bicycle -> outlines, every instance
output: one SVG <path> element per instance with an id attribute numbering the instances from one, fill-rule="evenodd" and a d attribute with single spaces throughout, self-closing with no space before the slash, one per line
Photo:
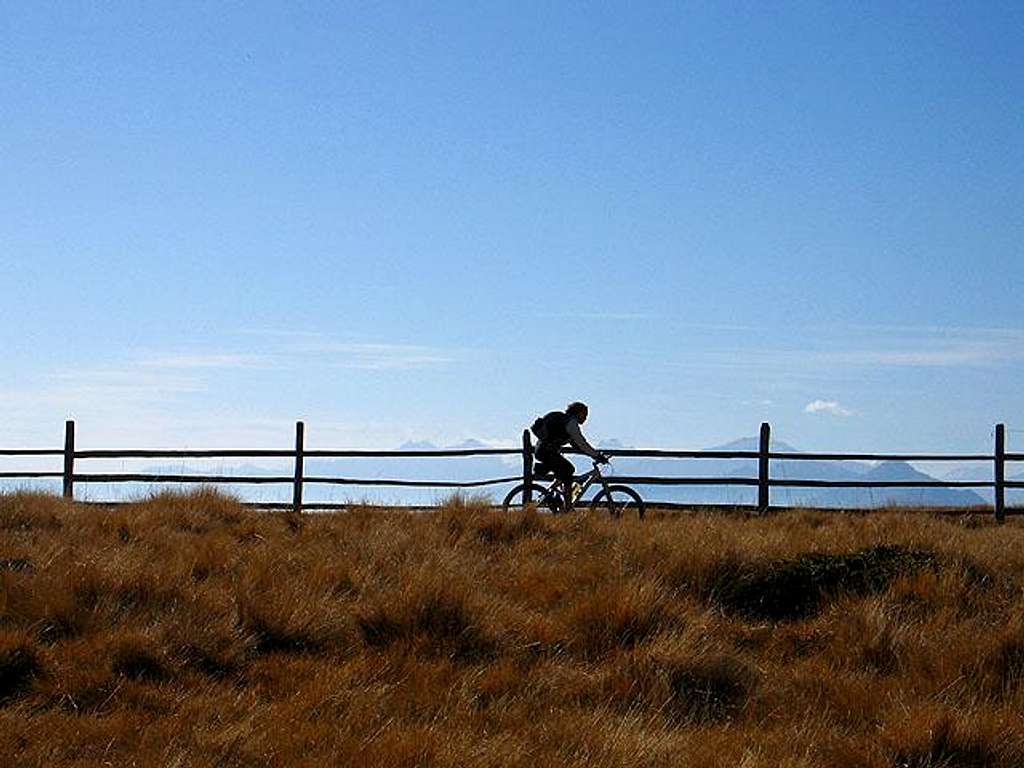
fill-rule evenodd
<path id="1" fill-rule="evenodd" d="M 600 491 L 586 503 L 588 507 L 606 509 L 612 517 L 618 518 L 625 514 L 631 514 L 635 511 L 639 519 L 643 519 L 646 511 L 646 504 L 638 493 L 629 486 L 617 484 L 609 484 L 601 471 L 598 462 L 594 460 L 592 469 L 583 475 L 574 477 L 574 491 L 578 482 L 578 489 L 567 504 L 559 481 L 551 474 L 537 476 L 531 485 L 533 501 L 538 510 L 546 509 L 555 514 L 571 512 L 591 486 L 600 485 Z M 522 483 L 512 489 L 503 500 L 502 509 L 506 512 L 512 509 L 524 507 L 526 484 Z M 551 479 L 550 484 L 545 485 L 541 482 Z"/>

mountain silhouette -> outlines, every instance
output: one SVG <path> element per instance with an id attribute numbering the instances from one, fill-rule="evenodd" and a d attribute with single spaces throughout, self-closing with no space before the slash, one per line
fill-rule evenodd
<path id="1" fill-rule="evenodd" d="M 819 494 L 817 506 L 824 506 L 827 500 L 829 506 L 852 507 L 897 506 L 976 506 L 985 504 L 984 498 L 970 489 L 922 487 L 900 487 L 896 488 L 851 488 L 825 489 L 830 492 Z M 863 475 L 863 480 L 884 482 L 901 481 L 935 481 L 934 477 L 915 469 L 906 461 L 883 461 Z"/>

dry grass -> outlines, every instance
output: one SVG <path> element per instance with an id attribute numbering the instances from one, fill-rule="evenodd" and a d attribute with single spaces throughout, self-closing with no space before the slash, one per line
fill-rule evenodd
<path id="1" fill-rule="evenodd" d="M 169 766 L 362 765 L 401 766 L 825 766 L 935 768 L 1024 766 L 1024 531 L 1017 520 L 999 528 L 983 520 L 884 512 L 860 517 L 796 511 L 765 519 L 654 513 L 644 523 L 582 515 L 554 518 L 527 513 L 506 518 L 469 499 L 455 499 L 436 514 L 353 513 L 295 517 L 248 512 L 229 497 L 207 491 L 186 495 L 166 494 L 117 510 L 86 509 L 34 493 L 0 496 L 0 766 L 156 765 Z"/>

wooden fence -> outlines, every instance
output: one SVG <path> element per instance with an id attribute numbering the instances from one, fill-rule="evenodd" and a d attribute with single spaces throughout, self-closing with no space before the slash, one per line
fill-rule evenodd
<path id="1" fill-rule="evenodd" d="M 121 483 L 292 484 L 292 503 L 259 503 L 256 507 L 293 510 L 343 508 L 351 505 L 331 503 L 303 503 L 303 488 L 309 484 L 392 487 L 467 489 L 519 482 L 533 483 L 531 432 L 524 430 L 520 448 L 381 451 L 351 450 L 306 450 L 304 422 L 296 422 L 294 450 L 75 450 L 75 421 L 66 421 L 64 449 L 0 449 L 0 457 L 62 456 L 64 469 L 60 472 L 0 471 L 0 479 L 61 478 L 65 498 L 74 498 L 74 487 L 81 483 Z M 761 424 L 758 451 L 695 451 L 618 449 L 605 451 L 612 457 L 714 459 L 757 459 L 757 477 L 699 477 L 615 476 L 615 482 L 642 485 L 684 486 L 689 485 L 745 486 L 758 488 L 757 510 L 763 512 L 770 508 L 770 489 L 774 487 L 820 488 L 994 488 L 994 516 L 1001 523 L 1006 515 L 1005 490 L 1024 488 L 1024 482 L 1006 481 L 1005 463 L 1024 461 L 1024 454 L 1005 452 L 1005 426 L 996 424 L 993 454 L 925 454 L 807 453 L 770 451 L 770 424 Z M 463 482 L 332 477 L 304 475 L 306 458 L 467 457 L 471 456 L 522 456 L 522 475 Z M 809 480 L 770 477 L 770 460 L 815 461 L 992 461 L 993 481 L 939 481 Z M 94 459 L 138 459 L 142 458 L 285 458 L 294 460 L 294 472 L 286 476 L 239 476 L 142 473 L 84 473 L 76 470 L 76 462 Z"/>

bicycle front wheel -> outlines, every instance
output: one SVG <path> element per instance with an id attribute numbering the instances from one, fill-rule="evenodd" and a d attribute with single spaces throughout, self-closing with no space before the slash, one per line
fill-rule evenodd
<path id="1" fill-rule="evenodd" d="M 539 512 L 556 512 L 561 510 L 561 495 L 556 491 L 537 484 L 533 484 L 531 501 Z M 502 507 L 504 512 L 521 510 L 525 508 L 524 503 L 526 484 L 520 484 L 512 489 L 503 500 Z"/>
<path id="2" fill-rule="evenodd" d="M 595 496 L 590 505 L 596 508 L 605 510 L 613 517 L 619 518 L 625 515 L 636 515 L 639 519 L 643 519 L 646 511 L 646 504 L 637 492 L 628 486 L 620 485 L 609 485 L 607 490 L 603 489 Z"/>

